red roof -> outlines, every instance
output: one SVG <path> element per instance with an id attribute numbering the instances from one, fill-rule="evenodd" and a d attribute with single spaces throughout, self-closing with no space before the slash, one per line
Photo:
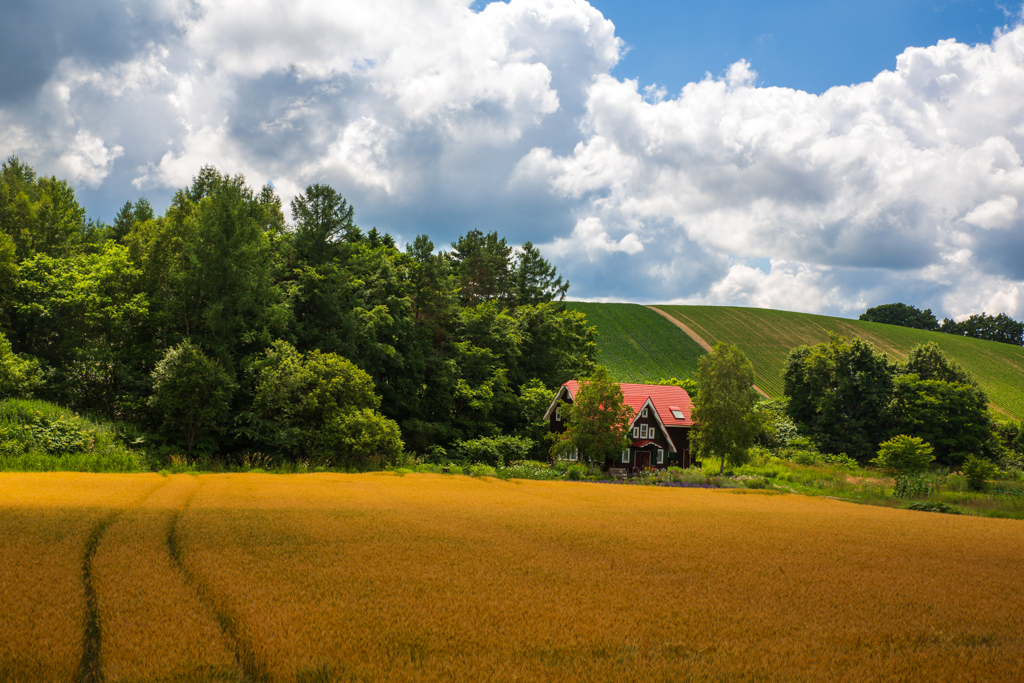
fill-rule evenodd
<path id="1" fill-rule="evenodd" d="M 620 386 L 624 396 L 625 403 L 632 407 L 638 414 L 645 403 L 650 399 L 662 423 L 667 427 L 690 427 L 694 424 L 692 419 L 693 405 L 688 393 L 678 386 L 668 385 L 628 384 L 623 382 Z M 578 393 L 579 382 L 574 379 L 563 383 L 574 397 Z M 680 419 L 673 416 L 671 408 L 681 409 L 684 417 Z"/>

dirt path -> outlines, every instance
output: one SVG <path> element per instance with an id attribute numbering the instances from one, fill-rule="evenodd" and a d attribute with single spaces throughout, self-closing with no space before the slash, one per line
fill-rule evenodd
<path id="1" fill-rule="evenodd" d="M 692 339 L 708 352 L 712 351 L 712 346 L 693 330 L 678 319 L 654 306 L 645 306 L 649 309 L 659 314 L 671 322 L 685 333 Z M 768 394 L 756 385 L 753 385 L 754 389 L 766 398 L 771 398 Z"/>

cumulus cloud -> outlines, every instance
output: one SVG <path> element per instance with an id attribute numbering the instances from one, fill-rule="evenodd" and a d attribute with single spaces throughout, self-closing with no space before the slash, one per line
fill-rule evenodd
<path id="1" fill-rule="evenodd" d="M 903 300 L 956 316 L 985 308 L 1024 316 L 1024 220 L 1019 209 L 1024 198 L 1024 27 L 997 33 L 991 43 L 971 46 L 951 41 L 907 50 L 871 81 L 815 94 L 758 85 L 756 64 L 745 59 L 672 95 L 660 86 L 610 76 L 625 49 L 612 24 L 594 8 L 579 0 L 509 0 L 474 10 L 469 0 L 381 0 L 371 3 L 325 3 L 312 0 L 102 0 L 94 5 L 112 34 L 106 37 L 67 0 L 49 0 L 18 15 L 26 35 L 0 32 L 0 52 L 19 44 L 33 68 L 0 77 L 0 155 L 19 154 L 42 172 L 66 176 L 112 213 L 130 196 L 168 197 L 207 163 L 275 187 L 286 202 L 311 182 L 330 182 L 354 203 L 359 222 L 389 230 L 402 240 L 426 231 L 439 246 L 474 227 L 499 230 L 513 241 L 537 242 L 573 282 L 573 295 L 581 298 L 726 303 L 848 314 L 879 303 Z"/>
<path id="2" fill-rule="evenodd" d="M 969 283 L 984 287 L 979 298 L 1012 304 L 1014 314 L 1023 312 L 1012 295 L 1019 274 L 999 256 L 1017 244 L 1023 228 L 1017 205 L 1024 196 L 1024 169 L 1018 152 L 1024 140 L 1024 27 L 997 36 L 990 45 L 967 46 L 951 40 L 926 48 L 910 48 L 898 57 L 895 71 L 885 71 L 869 82 L 814 95 L 789 89 L 757 87 L 755 74 L 745 60 L 734 64 L 724 77 L 688 84 L 675 98 L 652 101 L 641 93 L 637 82 L 599 75 L 589 90 L 583 142 L 562 157 L 542 148 L 532 150 L 516 165 L 517 180 L 544 178 L 553 194 L 575 204 L 579 225 L 598 217 L 609 230 L 626 229 L 645 245 L 691 242 L 686 258 L 698 262 L 725 255 L 740 259 L 773 259 L 769 273 L 738 264 L 695 296 L 698 300 L 813 310 L 842 311 L 856 306 L 876 285 L 879 271 L 890 287 L 883 295 L 900 299 L 900 289 L 924 279 L 931 285 L 928 297 L 957 314 L 972 296 L 957 300 Z M 655 261 L 662 250 L 646 249 Z M 578 251 L 589 251 L 582 239 Z"/>

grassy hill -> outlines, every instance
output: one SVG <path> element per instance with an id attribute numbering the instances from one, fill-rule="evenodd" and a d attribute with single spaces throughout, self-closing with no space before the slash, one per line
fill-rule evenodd
<path id="1" fill-rule="evenodd" d="M 567 302 L 567 308 L 584 312 L 591 325 L 597 326 L 598 362 L 609 367 L 613 378 L 621 382 L 645 383 L 673 377 L 688 378 L 696 372 L 699 357 L 706 352 L 681 330 L 656 312 L 637 304 L 610 304 Z"/>
<path id="2" fill-rule="evenodd" d="M 876 323 L 800 313 L 764 309 L 709 306 L 657 306 L 684 323 L 708 343 L 727 342 L 737 345 L 753 361 L 758 386 L 775 398 L 783 393 L 781 374 L 789 349 L 802 344 L 816 344 L 826 340 L 830 330 L 848 337 L 856 336 L 869 342 L 892 358 L 903 361 L 915 345 L 934 340 L 947 356 L 957 361 L 973 374 L 987 393 L 996 411 L 1016 419 L 1024 419 L 1024 347 Z M 594 321 L 606 339 L 602 342 L 616 349 L 621 342 L 607 338 L 618 334 L 612 324 L 604 328 L 596 316 Z M 618 313 L 611 308 L 605 317 L 615 317 Z M 588 304 L 597 307 L 613 305 Z"/>

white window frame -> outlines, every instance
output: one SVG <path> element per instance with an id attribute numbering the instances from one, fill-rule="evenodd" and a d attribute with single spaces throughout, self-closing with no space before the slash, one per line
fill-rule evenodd
<path id="1" fill-rule="evenodd" d="M 654 425 L 650 425 L 648 429 L 648 438 L 652 439 L 652 440 L 657 438 L 656 435 L 657 433 L 656 428 Z"/>
<path id="2" fill-rule="evenodd" d="M 671 412 L 674 418 L 682 420 L 685 420 L 685 415 L 682 410 L 672 410 Z"/>
<path id="3" fill-rule="evenodd" d="M 561 413 L 561 409 L 559 405 L 556 409 L 555 414 L 555 419 L 558 423 L 562 421 Z"/>
<path id="4" fill-rule="evenodd" d="M 568 460 L 573 461 L 578 461 L 579 456 L 578 452 L 578 448 L 574 448 L 572 452 L 570 452 L 568 456 Z"/>
<path id="5" fill-rule="evenodd" d="M 621 459 L 621 463 L 628 463 L 629 461 L 629 449 L 627 448 L 622 451 Z"/>
<path id="6" fill-rule="evenodd" d="M 641 412 L 641 416 L 645 418 L 648 417 L 648 408 L 644 407 Z"/>
<path id="7" fill-rule="evenodd" d="M 659 448 L 657 452 L 657 464 L 664 464 L 664 449 Z"/>
<path id="8" fill-rule="evenodd" d="M 648 425 L 643 423 L 640 427 L 640 438 L 648 438 Z"/>
<path id="9" fill-rule="evenodd" d="M 632 435 L 634 439 L 640 438 L 640 427 L 638 426 L 634 426 Z"/>

